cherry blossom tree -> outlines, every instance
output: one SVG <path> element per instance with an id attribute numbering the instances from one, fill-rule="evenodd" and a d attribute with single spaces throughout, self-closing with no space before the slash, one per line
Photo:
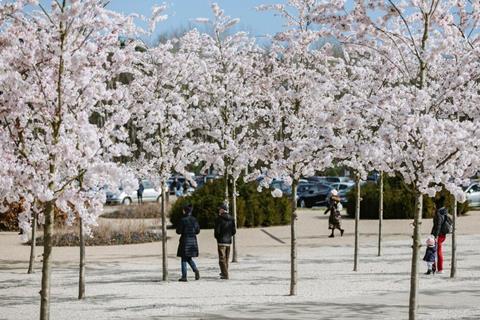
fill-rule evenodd
<path id="1" fill-rule="evenodd" d="M 478 114 L 478 32 L 479 4 L 466 1 L 396 1 L 383 1 L 356 1 L 353 9 L 349 11 L 344 1 L 338 1 L 334 10 L 325 10 L 317 15 L 316 21 L 328 25 L 331 30 L 336 30 L 336 36 L 345 50 L 378 57 L 383 62 L 376 66 L 379 76 L 384 76 L 382 87 L 369 98 L 381 119 L 378 135 L 383 141 L 390 159 L 391 170 L 402 176 L 406 183 L 411 185 L 417 194 L 417 210 L 415 214 L 414 223 L 410 294 L 409 319 L 415 319 L 418 303 L 417 295 L 418 285 L 418 265 L 420 244 L 423 194 L 433 196 L 443 185 L 459 199 L 465 197 L 458 186 L 477 162 L 478 132 L 475 128 Z"/>
<path id="2" fill-rule="evenodd" d="M 132 74 L 134 79 L 129 86 L 132 104 L 131 109 L 131 119 L 133 127 L 136 128 L 136 142 L 135 151 L 137 158 L 132 164 L 141 175 L 152 177 L 159 182 L 162 191 L 161 200 L 162 226 L 162 247 L 163 281 L 168 281 L 167 248 L 166 208 L 166 182 L 173 172 L 181 173 L 189 180 L 193 182 L 187 167 L 195 161 L 200 148 L 191 139 L 192 129 L 192 107 L 198 104 L 195 96 L 190 93 L 198 84 L 197 80 L 201 77 L 201 70 L 189 49 L 184 48 L 182 44 L 191 42 L 193 36 L 190 32 L 184 39 L 174 39 L 152 48 L 147 47 L 138 51 L 133 66 Z"/>
<path id="3" fill-rule="evenodd" d="M 321 35 L 312 28 L 314 13 L 321 5 L 319 1 L 292 1 L 285 4 L 259 6 L 259 10 L 271 10 L 282 16 L 285 20 L 286 30 L 277 34 L 274 38 L 270 63 L 266 69 L 271 71 L 265 82 L 269 91 L 270 101 L 265 106 L 265 125 L 260 126 L 260 142 L 264 147 L 258 148 L 259 156 L 264 164 L 266 176 L 265 185 L 275 176 L 282 177 L 292 186 L 291 247 L 291 272 L 290 295 L 297 295 L 297 267 L 296 228 L 297 212 L 296 193 L 299 180 L 302 176 L 314 175 L 315 170 L 325 169 L 331 165 L 337 150 L 342 147 L 343 140 L 335 134 L 334 130 L 342 121 L 343 113 L 338 111 L 335 95 L 341 93 L 333 80 L 334 74 L 331 69 L 339 60 L 332 55 L 330 47 L 319 45 Z"/>
<path id="4" fill-rule="evenodd" d="M 203 146 L 199 156 L 206 163 L 205 167 L 212 166 L 225 176 L 225 204 L 229 204 L 229 193 L 228 186 L 231 178 L 233 189 L 232 195 L 233 213 L 235 224 L 237 223 L 236 211 L 237 181 L 241 174 L 252 161 L 253 151 L 251 150 L 252 128 L 256 121 L 255 109 L 258 104 L 258 89 L 256 85 L 259 78 L 259 61 L 260 53 L 253 40 L 244 32 L 233 32 L 239 20 L 228 17 L 217 4 L 213 2 L 212 7 L 213 19 L 201 18 L 196 20 L 206 25 L 212 30 L 211 34 L 191 33 L 197 36 L 196 40 L 190 39 L 190 49 L 198 58 L 204 72 L 200 79 L 201 85 L 196 85 L 192 91 L 193 98 L 196 103 L 195 130 L 199 131 Z M 237 243 L 234 235 L 232 249 L 232 261 L 237 263 Z"/>
<path id="5" fill-rule="evenodd" d="M 0 113 L 2 120 L 2 146 L 11 146 L 12 162 L 23 170 L 10 177 L 21 190 L 15 197 L 23 197 L 26 213 L 20 216 L 20 227 L 29 229 L 31 208 L 34 204 L 42 209 L 39 219 L 44 225 L 44 242 L 41 293 L 40 319 L 49 319 L 52 239 L 55 208 L 68 214 L 67 222 L 71 223 L 78 217 L 84 233 L 88 234 L 102 208 L 106 196 L 99 189 L 106 184 L 117 186 L 123 178 L 128 189 L 128 178 L 112 160 L 128 152 L 128 148 L 120 142 L 124 134 L 123 126 L 129 118 L 123 102 L 126 95 L 122 86 L 112 84 L 110 80 L 128 63 L 128 48 L 120 48 L 119 37 L 135 31 L 131 19 L 105 9 L 106 2 L 97 0 L 54 1 L 48 10 L 35 1 L 20 1 L 0 5 L 0 20 L 2 27 L 0 53 L 0 69 L 2 73 L 0 80 Z M 100 128 L 90 120 L 99 114 L 108 118 Z M 12 201 L 12 194 L 4 199 Z"/>

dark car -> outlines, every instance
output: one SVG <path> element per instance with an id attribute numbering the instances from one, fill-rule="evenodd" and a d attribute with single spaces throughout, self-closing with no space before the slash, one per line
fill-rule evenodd
<path id="1" fill-rule="evenodd" d="M 301 184 L 300 182 L 297 188 L 297 196 L 299 196 L 304 193 L 311 189 L 313 187 L 319 183 L 311 182 L 302 182 Z"/>
<path id="2" fill-rule="evenodd" d="M 317 182 L 318 183 L 328 184 L 339 183 L 348 183 L 352 181 L 353 180 L 349 177 L 337 176 L 312 176 L 305 178 L 309 181 L 313 183 Z"/>
<path id="3" fill-rule="evenodd" d="M 305 189 L 302 193 L 298 193 L 297 201 L 297 205 L 302 208 L 310 208 L 316 206 L 326 205 L 328 196 L 333 188 L 327 184 L 319 183 L 313 183 L 311 184 L 305 184 Z"/>

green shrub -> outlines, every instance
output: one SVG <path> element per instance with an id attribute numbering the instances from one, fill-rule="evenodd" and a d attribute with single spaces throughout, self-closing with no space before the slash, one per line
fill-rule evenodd
<path id="1" fill-rule="evenodd" d="M 400 178 L 394 177 L 384 177 L 384 219 L 413 219 L 415 210 L 415 199 L 416 195 L 404 184 Z M 361 196 L 360 215 L 361 219 L 378 219 L 379 203 L 379 185 L 370 182 L 361 186 Z M 429 218 L 433 217 L 435 210 L 434 198 L 424 196 L 423 201 L 423 218 Z M 347 195 L 348 202 L 346 207 L 349 217 L 355 217 L 356 188 L 353 188 Z M 442 194 L 446 197 L 446 208 L 452 208 L 454 198 L 445 189 L 437 194 L 435 198 L 439 198 Z M 458 214 L 465 214 L 468 210 L 468 203 L 458 203 Z"/>
<path id="2" fill-rule="evenodd" d="M 240 178 L 237 187 L 237 191 L 240 195 L 237 198 L 237 223 L 238 227 L 250 227 L 280 225 L 289 224 L 291 215 L 291 205 L 288 197 L 276 198 L 272 197 L 270 190 L 257 191 L 257 185 L 255 182 L 245 183 Z M 195 191 L 192 195 L 180 198 L 175 202 L 170 213 L 170 220 L 175 227 L 182 217 L 183 207 L 188 204 L 192 204 L 193 208 L 193 213 L 198 219 L 201 228 L 213 228 L 215 220 L 218 214 L 218 207 L 224 200 L 224 179 L 219 179 L 208 183 Z M 229 190 L 233 190 L 230 186 Z"/>

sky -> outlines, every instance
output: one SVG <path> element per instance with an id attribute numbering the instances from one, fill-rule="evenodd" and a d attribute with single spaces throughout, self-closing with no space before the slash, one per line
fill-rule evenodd
<path id="1" fill-rule="evenodd" d="M 167 32 L 180 28 L 189 26 L 190 21 L 193 25 L 195 19 L 200 17 L 207 18 L 211 18 L 212 16 L 210 5 L 214 2 L 218 3 L 225 13 L 233 18 L 240 18 L 239 28 L 250 33 L 251 35 L 259 38 L 259 40 L 267 34 L 274 34 L 282 29 L 282 19 L 270 12 L 256 12 L 255 7 L 262 4 L 271 4 L 285 2 L 285 0 L 219 0 L 215 1 L 205 0 L 171 0 L 167 1 L 149 0 L 112 0 L 108 7 L 112 10 L 126 14 L 135 12 L 146 16 L 150 16 L 151 9 L 155 5 L 166 3 L 168 7 L 166 14 L 170 17 L 158 25 L 156 33 Z"/>

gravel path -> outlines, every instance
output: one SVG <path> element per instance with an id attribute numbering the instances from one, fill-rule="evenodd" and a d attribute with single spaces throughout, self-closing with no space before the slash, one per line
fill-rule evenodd
<path id="1" fill-rule="evenodd" d="M 344 237 L 328 238 L 327 219 L 320 210 L 305 210 L 300 215 L 298 224 L 299 244 L 298 260 L 299 276 L 298 296 L 289 297 L 289 226 L 241 230 L 238 235 L 240 263 L 231 265 L 231 281 L 219 281 L 213 230 L 202 230 L 199 238 L 201 255 L 197 260 L 202 276 L 200 281 L 191 280 L 187 283 L 179 283 L 179 260 L 172 254 L 169 259 L 170 282 L 161 282 L 161 243 L 105 247 L 87 248 L 87 298 L 83 301 L 76 300 L 78 275 L 77 270 L 78 248 L 55 248 L 52 290 L 52 319 L 327 319 L 406 319 L 408 315 L 408 298 L 411 249 L 410 221 L 385 221 L 384 256 L 377 257 L 376 241 L 377 221 L 361 221 L 361 245 L 359 271 L 353 273 L 353 221 L 345 218 L 344 225 L 347 231 Z M 459 219 L 458 262 L 458 278 L 450 279 L 448 273 L 434 276 L 421 275 L 419 319 L 480 319 L 480 235 L 476 235 L 480 225 L 480 213 Z M 0 319 L 35 319 L 39 315 L 40 262 L 34 275 L 27 275 L 28 247 L 21 246 L 16 233 L 0 233 Z M 170 230 L 169 252 L 175 253 L 178 239 Z M 445 248 L 447 258 L 446 269 L 450 264 L 450 237 Z M 423 233 L 427 233 L 431 226 L 431 221 L 423 221 Z"/>

